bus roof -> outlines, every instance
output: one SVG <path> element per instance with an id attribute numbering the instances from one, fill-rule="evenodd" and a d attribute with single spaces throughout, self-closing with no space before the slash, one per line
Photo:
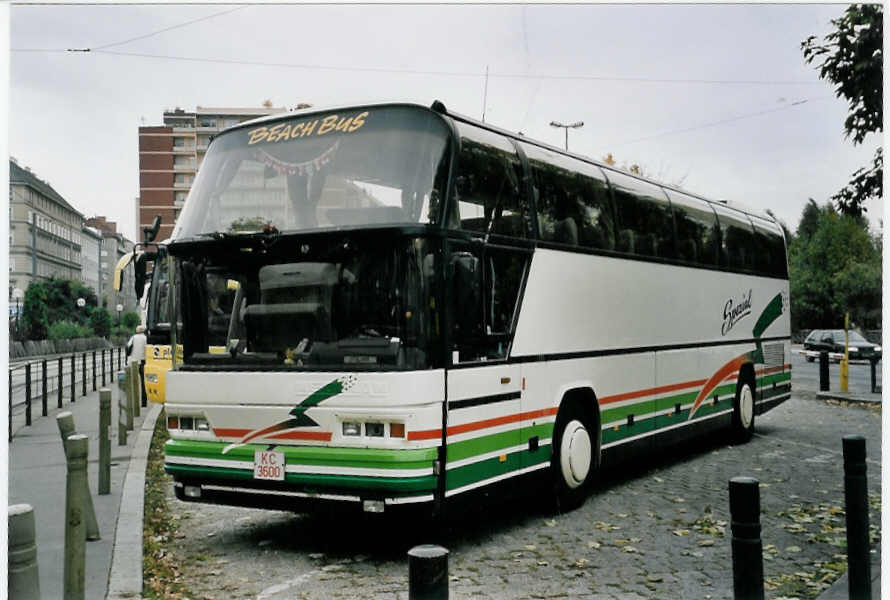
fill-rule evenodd
<path id="1" fill-rule="evenodd" d="M 656 185 L 660 187 L 749 215 L 778 225 L 778 222 L 764 211 L 752 208 L 736 202 L 723 199 L 711 199 L 697 193 L 669 184 L 622 170 L 591 157 L 567 151 L 558 147 L 526 136 L 521 133 L 513 132 L 447 109 L 442 101 L 436 100 L 429 106 L 407 101 L 376 101 L 354 104 L 334 105 L 295 110 L 289 110 L 288 112 L 272 114 L 242 122 L 223 130 L 222 133 L 263 123 L 280 121 L 297 116 L 309 116 L 336 110 L 401 106 L 430 110 L 516 140 L 532 144 L 551 151 L 593 164 L 608 172 L 614 172 Z"/>

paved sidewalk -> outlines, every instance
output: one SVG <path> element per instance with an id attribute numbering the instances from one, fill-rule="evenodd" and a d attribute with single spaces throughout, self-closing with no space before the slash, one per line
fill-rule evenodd
<path id="1" fill-rule="evenodd" d="M 41 598 L 63 598 L 64 586 L 64 512 L 66 477 L 66 461 L 55 416 L 66 409 L 73 414 L 76 431 L 89 437 L 88 480 L 102 540 L 86 542 L 85 598 L 95 599 L 106 598 L 113 559 L 119 561 L 121 542 L 116 542 L 116 533 L 125 526 L 129 530 L 127 544 L 138 543 L 139 585 L 141 585 L 141 511 L 138 515 L 138 539 L 132 539 L 134 534 L 130 507 L 134 501 L 142 502 L 142 491 L 125 493 L 126 480 L 134 478 L 128 472 L 131 462 L 136 466 L 140 453 L 139 446 L 147 446 L 147 442 L 139 443 L 139 438 L 151 437 L 151 430 L 161 407 L 152 403 L 141 409 L 141 417 L 134 419 L 134 430 L 127 433 L 127 445 L 118 444 L 118 403 L 121 392 L 116 382 L 112 388 L 111 451 L 111 494 L 98 496 L 98 450 L 99 392 L 90 392 L 85 396 L 78 396 L 74 404 L 66 400 L 62 409 L 55 408 L 54 402 L 47 417 L 41 417 L 39 408 L 35 410 L 31 427 L 17 426 L 14 437 L 9 445 L 9 504 L 28 503 L 34 508 Z M 120 514 L 124 514 L 128 522 L 119 524 Z M 147 433 L 139 431 L 143 426 L 150 427 Z M 144 458 L 141 462 L 144 478 Z"/>

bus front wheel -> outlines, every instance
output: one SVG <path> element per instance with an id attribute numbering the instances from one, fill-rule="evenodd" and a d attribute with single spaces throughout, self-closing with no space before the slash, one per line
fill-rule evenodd
<path id="1" fill-rule="evenodd" d="M 576 405 L 569 405 L 560 410 L 554 429 L 553 448 L 553 455 L 551 459 L 551 471 L 555 480 L 557 509 L 561 511 L 567 511 L 576 508 L 582 504 L 591 486 L 596 465 L 594 454 L 596 445 L 591 435 L 588 419 Z"/>
<path id="2" fill-rule="evenodd" d="M 733 412 L 733 430 L 734 436 L 738 442 L 746 442 L 750 440 L 753 435 L 755 414 L 755 391 L 753 382 L 753 378 L 749 372 L 745 372 L 739 380 L 736 391 L 736 395 Z"/>

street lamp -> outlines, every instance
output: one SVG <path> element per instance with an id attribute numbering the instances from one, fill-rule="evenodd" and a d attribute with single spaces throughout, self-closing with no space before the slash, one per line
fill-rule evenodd
<path id="1" fill-rule="evenodd" d="M 550 125 L 557 128 L 565 128 L 565 148 L 568 152 L 568 128 L 579 128 L 583 126 L 585 122 L 581 121 L 569 124 L 565 124 L 555 121 L 551 121 Z"/>
<path id="2" fill-rule="evenodd" d="M 116 305 L 116 309 L 118 317 L 118 326 L 120 326 L 121 322 L 121 313 L 123 309 L 123 305 L 119 303 Z"/>
<path id="3" fill-rule="evenodd" d="M 20 336 L 19 335 L 19 316 L 20 312 L 19 307 L 20 300 L 24 297 L 24 292 L 19 288 L 14 288 L 12 292 L 13 297 L 16 303 L 15 318 L 15 329 L 16 337 Z"/>
<path id="4" fill-rule="evenodd" d="M 83 308 L 86 304 L 86 300 L 81 297 L 76 300 L 76 304 L 79 308 Z"/>

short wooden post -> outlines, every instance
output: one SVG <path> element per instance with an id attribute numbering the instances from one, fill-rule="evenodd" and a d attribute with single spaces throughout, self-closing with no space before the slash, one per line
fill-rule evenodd
<path id="1" fill-rule="evenodd" d="M 99 402 L 100 406 L 99 423 L 99 458 L 98 495 L 105 495 L 110 494 L 110 474 L 111 452 L 109 429 L 111 422 L 111 390 L 107 388 L 102 388 L 99 392 Z"/>
<path id="2" fill-rule="evenodd" d="M 124 385 L 119 389 L 118 400 L 119 415 L 118 424 L 118 445 L 123 446 L 127 445 L 127 419 L 126 412 L 127 414 L 128 395 L 126 381 L 126 376 L 124 379 Z"/>
<path id="3" fill-rule="evenodd" d="M 134 427 L 134 407 L 133 409 L 135 394 L 135 379 L 132 374 L 132 370 L 128 366 L 125 370 L 127 397 L 127 414 L 126 423 L 128 431 L 133 431 Z"/>
<path id="4" fill-rule="evenodd" d="M 34 512 L 32 506 L 27 503 L 8 506 L 8 530 L 9 534 L 8 555 L 8 598 L 18 600 L 40 600 Z"/>
<path id="5" fill-rule="evenodd" d="M 142 379 L 140 376 L 139 366 L 138 362 L 133 362 L 131 365 L 133 376 L 134 386 L 133 407 L 133 411 L 136 418 L 141 417 L 141 404 L 142 388 L 143 384 Z"/>
<path id="6" fill-rule="evenodd" d="M 86 522 L 86 539 L 92 541 L 101 539 L 93 505 L 92 498 L 88 486 L 88 482 L 85 475 L 83 480 L 84 490 L 84 514 Z M 67 441 L 71 436 L 77 435 L 71 411 L 65 411 L 57 415 L 57 424 L 63 443 L 63 447 L 67 457 L 70 451 Z"/>
<path id="7" fill-rule="evenodd" d="M 85 435 L 74 434 L 66 440 L 67 468 L 65 512 L 64 581 L 64 600 L 85 600 L 85 549 L 86 527 L 84 494 L 88 452 L 88 441 Z"/>

